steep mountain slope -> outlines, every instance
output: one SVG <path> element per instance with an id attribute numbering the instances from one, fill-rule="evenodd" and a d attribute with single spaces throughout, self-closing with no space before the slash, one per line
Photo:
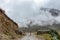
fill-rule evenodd
<path id="1" fill-rule="evenodd" d="M 18 34 L 17 35 L 18 29 L 18 25 L 6 15 L 4 10 L 0 9 L 0 40 L 7 40 L 11 40 L 16 38 Z M 10 38 L 11 38 L 12 39 L 10 39 Z"/>

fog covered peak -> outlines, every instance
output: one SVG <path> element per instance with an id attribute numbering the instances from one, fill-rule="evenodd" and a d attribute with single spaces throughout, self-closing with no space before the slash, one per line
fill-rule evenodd
<path id="1" fill-rule="evenodd" d="M 37 16 L 33 16 L 35 17 L 30 20 L 30 25 L 37 25 L 35 24 L 42 26 L 51 25 L 56 24 L 60 24 L 59 17 L 60 19 L 60 10 L 56 9 L 51 9 L 53 8 L 49 9 L 51 8 L 40 8 L 40 11 L 38 15 Z"/>
<path id="2" fill-rule="evenodd" d="M 59 16 L 60 14 L 60 10 L 59 9 L 49 8 L 40 8 L 40 10 L 46 11 L 50 12 L 52 16 Z"/>

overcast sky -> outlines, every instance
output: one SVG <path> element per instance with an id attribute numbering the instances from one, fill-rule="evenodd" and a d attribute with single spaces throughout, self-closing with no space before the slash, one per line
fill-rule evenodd
<path id="1" fill-rule="evenodd" d="M 57 20 L 59 23 L 60 21 L 59 22 L 60 16 L 56 17 L 55 18 L 50 15 L 49 12 L 46 13 L 42 12 L 44 13 L 40 14 L 40 8 L 42 7 L 47 8 L 51 8 L 60 9 L 60 0 L 0 0 L 0 8 L 4 9 L 5 10 L 7 15 L 13 20 L 17 23 L 19 24 L 17 25 L 26 25 L 27 24 L 29 20 L 33 20 L 34 21 L 35 19 L 35 23 L 43 25 L 41 24 L 44 24 L 40 22 L 40 21 L 44 20 L 42 21 L 48 22 L 49 20 L 53 20 L 50 22 L 49 23 L 52 24 L 50 23 L 55 21 L 53 19 Z M 49 18 L 46 16 L 47 14 L 49 17 Z M 47 23 L 43 23 L 45 24 L 49 24 Z"/>

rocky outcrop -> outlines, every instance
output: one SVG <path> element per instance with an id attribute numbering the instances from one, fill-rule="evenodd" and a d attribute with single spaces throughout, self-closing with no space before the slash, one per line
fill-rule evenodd
<path id="1" fill-rule="evenodd" d="M 0 33 L 1 35 L 0 35 L 0 38 L 1 38 L 2 35 L 5 35 L 8 36 L 8 40 L 15 39 L 17 37 L 18 34 L 17 33 L 16 31 L 18 31 L 18 25 L 5 14 L 5 11 L 1 9 L 0 9 Z M 11 39 L 9 39 L 9 36 Z M 4 37 L 4 36 L 3 37 Z M 0 39 L 1 40 L 1 39 Z"/>

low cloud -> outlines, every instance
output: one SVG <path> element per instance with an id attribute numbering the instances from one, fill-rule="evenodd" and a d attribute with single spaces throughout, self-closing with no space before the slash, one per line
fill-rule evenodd
<path id="1" fill-rule="evenodd" d="M 49 12 L 41 12 L 40 7 L 44 7 L 44 8 L 55 8 L 55 9 L 60 9 L 60 8 L 58 4 L 60 4 L 59 2 L 59 0 L 49 0 L 50 1 L 46 0 L 46 1 L 44 1 L 44 3 L 41 4 L 41 3 L 37 4 L 33 0 L 7 0 L 5 1 L 5 0 L 2 0 L 0 1 L 0 8 L 1 8 L 3 9 L 6 10 L 6 13 L 11 19 L 14 20 L 16 23 L 18 23 L 19 26 L 21 26 L 24 25 L 25 26 L 29 23 L 29 21 L 33 21 L 33 24 L 35 23 L 35 24 L 41 24 L 41 25 L 53 24 L 53 22 L 56 20 L 58 22 L 60 23 L 59 18 L 60 18 L 60 16 L 56 17 L 51 16 L 51 14 Z M 56 2 L 54 3 L 54 2 Z M 49 16 L 47 17 L 47 16 Z M 58 3 L 57 2 L 58 2 Z M 56 6 L 57 5 L 57 6 Z M 48 18 L 49 17 L 49 18 Z"/>

